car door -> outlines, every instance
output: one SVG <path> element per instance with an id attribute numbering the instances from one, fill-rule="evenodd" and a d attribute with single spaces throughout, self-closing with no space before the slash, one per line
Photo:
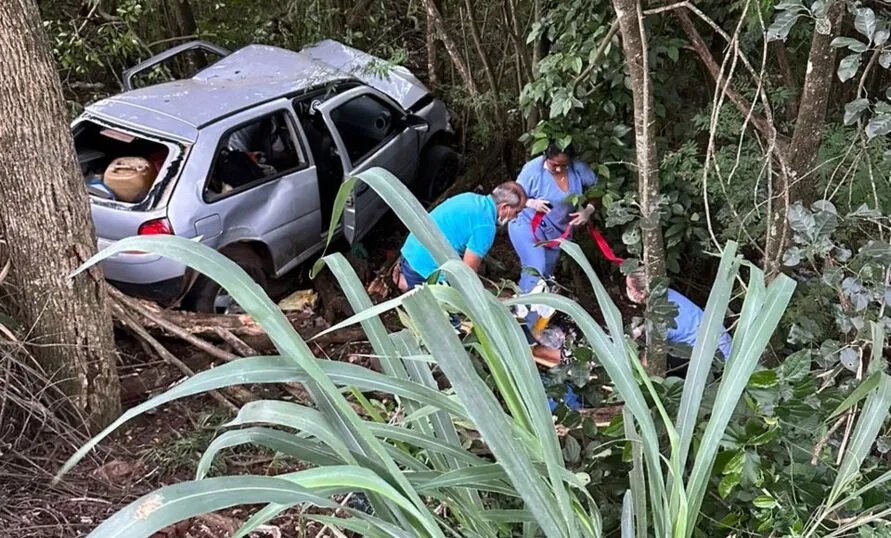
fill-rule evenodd
<path id="1" fill-rule="evenodd" d="M 209 161 L 204 167 L 210 173 L 195 186 L 199 191 L 200 207 L 188 208 L 196 234 L 217 248 L 236 242 L 257 242 L 267 246 L 276 273 L 321 240 L 321 222 L 316 172 L 309 159 L 288 99 L 264 104 L 206 127 L 199 138 L 199 155 Z"/>
<path id="2" fill-rule="evenodd" d="M 409 186 L 415 182 L 418 168 L 420 132 L 408 125 L 406 112 L 390 99 L 375 90 L 364 86 L 349 90 L 320 104 L 317 110 L 322 113 L 336 143 L 343 166 L 345 179 L 373 167 L 383 167 Z M 367 185 L 360 182 L 349 199 L 343 217 L 344 236 L 352 243 L 358 242 L 388 210 L 389 206 Z"/>

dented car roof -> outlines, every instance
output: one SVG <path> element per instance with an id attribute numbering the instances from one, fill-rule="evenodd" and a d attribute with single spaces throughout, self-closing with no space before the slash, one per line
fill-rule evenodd
<path id="1" fill-rule="evenodd" d="M 112 119 L 124 125 L 170 135 L 189 141 L 195 140 L 201 127 L 232 114 L 280 97 L 341 80 L 358 80 L 388 95 L 405 108 L 409 108 L 430 91 L 404 67 L 391 68 L 384 77 L 377 76 L 378 69 L 369 69 L 370 64 L 380 59 L 330 39 L 296 52 L 266 45 L 249 45 L 230 54 L 190 78 L 155 85 L 118 94 L 87 107 L 86 114 Z"/>

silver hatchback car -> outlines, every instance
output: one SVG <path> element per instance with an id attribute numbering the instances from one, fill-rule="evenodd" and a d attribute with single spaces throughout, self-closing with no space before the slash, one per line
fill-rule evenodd
<path id="1" fill-rule="evenodd" d="M 382 60 L 334 41 L 324 41 L 297 52 L 253 44 L 234 52 L 201 41 L 179 45 L 124 72 L 125 92 L 90 105 L 72 126 L 77 153 L 89 191 L 99 250 L 129 235 L 170 234 L 194 238 L 232 258 L 261 285 L 299 266 L 324 248 L 335 195 L 344 179 L 371 167 L 383 167 L 408 184 L 421 200 L 434 198 L 454 180 L 460 165 L 460 156 L 449 147 L 452 131 L 446 106 L 406 69 L 398 67 L 381 72 Z M 217 284 L 177 263 L 145 252 L 119 253 L 102 264 L 107 280 L 126 293 L 198 311 L 227 311 L 228 299 Z M 193 48 L 220 55 L 221 59 L 189 78 L 132 90 L 133 77 Z M 389 209 L 369 187 L 360 184 L 350 197 L 342 222 L 335 233 L 357 243 Z M 142 193 L 114 191 L 110 170 L 128 158 L 145 164 Z"/>

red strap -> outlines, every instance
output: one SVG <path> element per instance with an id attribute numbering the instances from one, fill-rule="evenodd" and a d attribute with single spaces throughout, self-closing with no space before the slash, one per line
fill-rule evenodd
<path id="1" fill-rule="evenodd" d="M 624 260 L 616 255 L 609 245 L 600 231 L 593 226 L 590 222 L 588 227 L 592 238 L 597 245 L 601 253 L 607 260 L 620 265 Z M 536 234 L 537 230 L 540 226 L 545 214 L 541 212 L 537 212 L 531 221 L 531 229 L 533 238 L 537 239 Z M 552 248 L 558 246 L 561 240 L 567 239 L 572 230 L 570 225 L 561 235 L 558 239 L 545 242 L 542 246 L 548 248 Z"/>

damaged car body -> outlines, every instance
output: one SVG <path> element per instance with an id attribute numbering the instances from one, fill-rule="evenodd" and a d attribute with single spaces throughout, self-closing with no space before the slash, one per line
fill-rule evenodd
<path id="1" fill-rule="evenodd" d="M 99 250 L 132 235 L 175 234 L 197 240 L 227 255 L 261 285 L 297 267 L 324 249 L 336 194 L 343 180 L 374 166 L 385 168 L 411 188 L 421 200 L 431 200 L 455 180 L 461 161 L 450 145 L 452 131 L 446 106 L 406 69 L 399 66 L 382 75 L 370 67 L 381 60 L 335 41 L 325 41 L 296 52 L 263 45 L 250 45 L 232 53 L 207 42 L 186 43 L 149 59 L 124 73 L 125 92 L 93 104 L 72 124 L 76 150 L 90 197 Z M 199 311 L 227 312 L 227 297 L 215 283 L 168 259 L 141 252 L 126 252 L 102 262 L 107 280 L 126 293 Z M 357 243 L 390 208 L 371 189 L 360 183 L 353 191 L 336 234 Z M 191 49 L 203 49 L 223 57 L 190 78 L 133 89 L 134 76 Z"/>

